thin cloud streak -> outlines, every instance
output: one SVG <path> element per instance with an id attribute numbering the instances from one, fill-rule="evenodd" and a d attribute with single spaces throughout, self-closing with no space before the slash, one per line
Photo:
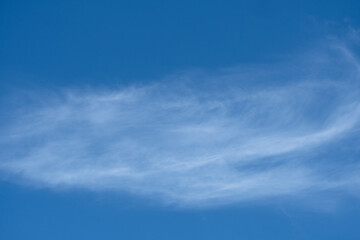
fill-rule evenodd
<path id="1" fill-rule="evenodd" d="M 327 61 L 319 61 L 310 58 L 293 63 L 293 70 L 286 64 L 279 64 L 268 67 L 241 67 L 214 73 L 186 73 L 171 76 L 156 83 L 140 86 L 133 86 L 104 91 L 94 89 L 90 91 L 68 90 L 56 96 L 44 96 L 41 106 L 28 104 L 25 111 L 14 118 L 2 130 L 3 134 L 0 144 L 5 151 L 1 153 L 0 169 L 3 173 L 10 174 L 10 180 L 24 179 L 29 183 L 52 188 L 64 187 L 120 191 L 143 196 L 154 196 L 163 202 L 191 206 L 222 204 L 274 197 L 305 196 L 313 192 L 340 190 L 351 193 L 357 190 L 360 182 L 354 171 L 359 169 L 358 163 L 352 163 L 351 167 L 341 167 L 345 153 L 336 161 L 330 160 L 334 157 L 323 153 L 332 145 L 352 137 L 358 126 L 360 117 L 359 64 L 349 49 L 343 46 L 322 52 Z M 339 174 L 335 177 L 328 173 L 327 169 L 332 166 L 337 167 Z M 351 153 L 357 149 L 350 148 L 347 153 Z M 301 72 L 296 66 L 304 67 Z M 325 162 L 318 159 L 330 158 Z"/>

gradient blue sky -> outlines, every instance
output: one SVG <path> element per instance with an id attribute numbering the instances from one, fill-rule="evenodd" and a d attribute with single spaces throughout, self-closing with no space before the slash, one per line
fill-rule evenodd
<path id="1" fill-rule="evenodd" d="M 356 1 L 327 1 L 1 1 L 0 9 L 0 239 L 292 239 L 360 239 L 360 137 L 360 3 Z"/>

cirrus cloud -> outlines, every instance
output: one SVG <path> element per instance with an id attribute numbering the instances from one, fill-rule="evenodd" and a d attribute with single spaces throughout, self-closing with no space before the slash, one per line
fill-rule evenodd
<path id="1" fill-rule="evenodd" d="M 243 66 L 211 73 L 200 72 L 176 74 L 148 84 L 128 86 L 105 90 L 83 90 L 67 89 L 55 95 L 45 94 L 37 97 L 38 104 L 26 103 L 20 115 L 18 110 L 8 122 L 2 126 L 0 171 L 10 174 L 9 179 L 24 179 L 29 183 L 52 188 L 65 187 L 120 191 L 143 196 L 156 196 L 164 201 L 182 205 L 221 204 L 273 197 L 290 196 L 303 196 L 313 192 L 340 190 L 353 193 L 357 191 L 360 181 L 355 172 L 360 169 L 357 160 L 348 161 L 350 155 L 358 151 L 355 145 L 350 144 L 345 152 L 339 147 L 351 139 L 355 140 L 360 117 L 359 64 L 350 49 L 341 44 L 333 44 L 329 48 L 289 62 L 262 66 Z M 338 174 L 331 174 L 335 168 Z"/>

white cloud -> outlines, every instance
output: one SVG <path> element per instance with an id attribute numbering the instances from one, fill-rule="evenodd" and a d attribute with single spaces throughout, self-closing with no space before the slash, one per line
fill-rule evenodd
<path id="1" fill-rule="evenodd" d="M 28 182 L 52 188 L 63 187 L 77 187 L 94 190 L 108 189 L 146 196 L 156 196 L 164 201 L 183 205 L 214 204 L 234 202 L 271 197 L 305 195 L 310 192 L 337 189 L 352 191 L 359 183 L 359 178 L 346 168 L 339 168 L 340 174 L 335 178 L 327 173 L 328 166 L 339 166 L 343 159 L 324 162 L 320 158 L 334 158 L 320 151 L 351 136 L 358 124 L 360 116 L 359 73 L 359 64 L 349 49 L 342 47 L 322 52 L 326 62 L 310 58 L 295 61 L 290 64 L 280 64 L 268 66 L 241 67 L 210 74 L 205 73 L 174 75 L 155 83 L 142 86 L 123 87 L 111 90 L 68 90 L 55 96 L 43 94 L 41 104 L 33 105 L 29 103 L 23 113 L 15 116 L 5 128 L 0 144 L 5 151 L 1 154 L 0 169 L 4 173 L 10 173 L 13 179 L 23 178 Z M 353 163 L 352 170 L 358 169 L 358 165 Z M 356 151 L 350 148 L 348 152 Z"/>

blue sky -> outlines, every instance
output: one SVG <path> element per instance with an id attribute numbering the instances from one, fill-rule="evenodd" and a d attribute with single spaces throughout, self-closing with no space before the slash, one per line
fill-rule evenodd
<path id="1" fill-rule="evenodd" d="M 0 134 L 0 239 L 287 239 L 359 239 L 360 205 L 360 161 L 359 135 L 360 117 L 360 5 L 355 1 L 219 1 L 155 1 L 2 1 L 0 9 Z"/>

